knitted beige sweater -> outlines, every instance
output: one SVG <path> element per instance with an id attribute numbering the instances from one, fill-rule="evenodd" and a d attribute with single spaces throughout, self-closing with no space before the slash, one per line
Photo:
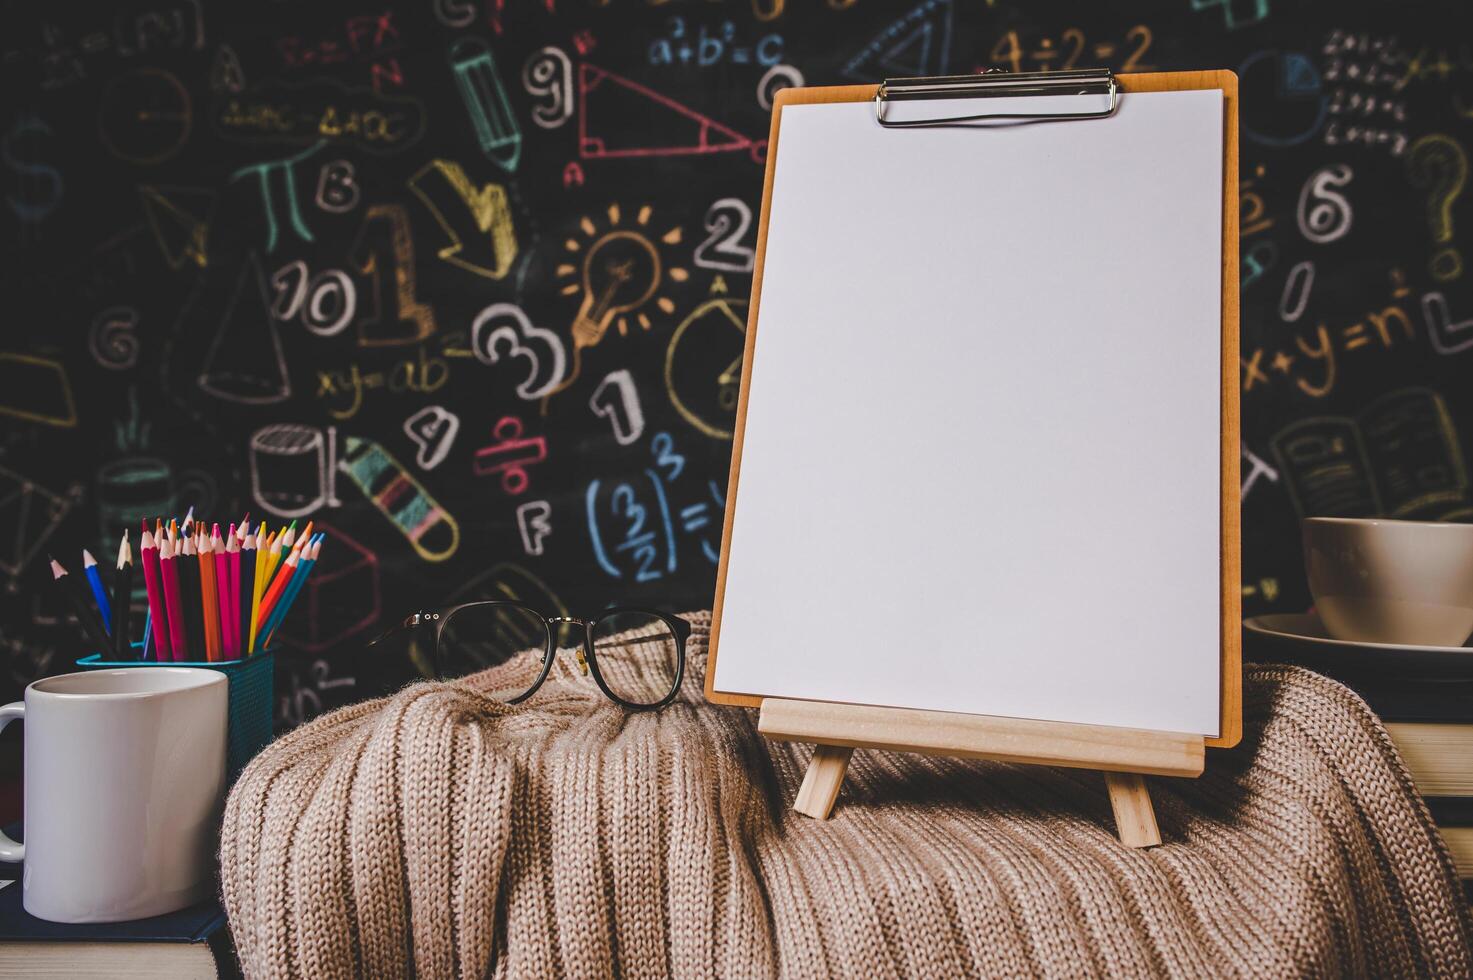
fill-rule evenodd
<path id="1" fill-rule="evenodd" d="M 627 714 L 604 699 L 588 679 L 562 667 L 529 703 L 508 710 L 479 694 L 531 669 L 520 663 L 456 684 L 424 684 L 325 716 L 270 745 L 236 783 L 227 808 L 222 851 L 224 898 L 247 977 L 714 976 L 1470 976 L 1469 923 L 1446 853 L 1385 732 L 1354 694 L 1297 667 L 1249 667 L 1245 679 L 1245 743 L 1236 750 L 1210 753 L 1204 778 L 1150 780 L 1166 845 L 1133 851 L 1117 843 L 1099 774 L 859 751 L 832 821 L 816 822 L 788 810 L 810 750 L 766 742 L 755 733 L 755 712 L 707 705 L 700 694 L 709 616 L 698 614 L 683 698 L 660 713 Z"/>

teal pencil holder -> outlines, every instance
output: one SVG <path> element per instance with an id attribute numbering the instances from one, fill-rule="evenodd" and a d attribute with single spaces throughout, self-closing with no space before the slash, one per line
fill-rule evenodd
<path id="1" fill-rule="evenodd" d="M 83 670 L 115 669 L 119 668 L 142 669 L 161 667 L 190 667 L 211 669 L 225 674 L 228 679 L 228 703 L 227 778 L 231 782 L 254 756 L 271 741 L 273 729 L 274 649 L 269 649 L 243 660 L 217 662 L 119 661 L 104 658 L 103 654 L 93 654 L 76 660 L 76 665 Z"/>

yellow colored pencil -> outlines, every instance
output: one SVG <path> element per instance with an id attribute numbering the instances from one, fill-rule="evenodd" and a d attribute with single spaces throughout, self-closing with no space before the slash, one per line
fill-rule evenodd
<path id="1" fill-rule="evenodd" d="M 252 592 L 250 626 L 246 654 L 254 650 L 255 642 L 259 625 L 259 609 L 265 582 L 269 573 L 272 554 L 279 554 L 279 539 L 274 535 L 266 535 L 266 546 L 258 546 L 258 550 Z M 266 534 L 264 520 L 261 525 L 261 534 Z"/>

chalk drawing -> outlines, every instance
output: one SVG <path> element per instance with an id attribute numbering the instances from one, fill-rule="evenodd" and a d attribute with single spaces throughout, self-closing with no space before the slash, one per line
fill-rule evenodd
<path id="1" fill-rule="evenodd" d="M 6 202 L 19 220 L 28 224 L 39 223 L 52 213 L 62 200 L 65 185 L 60 170 L 46 163 L 30 158 L 31 154 L 23 152 L 22 143 L 28 135 L 51 136 L 53 132 L 50 126 L 36 115 L 24 114 L 17 117 L 10 128 L 0 140 L 0 159 L 18 175 L 19 196 L 7 195 Z"/>
<path id="2" fill-rule="evenodd" d="M 1443 134 L 1430 134 L 1421 137 L 1412 144 L 1407 154 L 1407 166 L 1412 185 L 1427 192 L 1427 220 L 1434 244 L 1439 247 L 1429 261 L 1430 274 L 1438 282 L 1446 282 L 1460 277 L 1464 268 L 1460 251 L 1451 244 L 1454 235 L 1453 202 L 1463 193 L 1468 173 L 1468 161 L 1463 149 L 1455 140 Z"/>
<path id="3" fill-rule="evenodd" d="M 252 253 L 241 268 L 196 381 L 201 389 L 222 400 L 242 404 L 270 404 L 286 400 L 292 391 L 286 360 L 271 310 L 267 284 L 257 255 Z M 247 288 L 253 278 L 255 289 Z"/>
<path id="4" fill-rule="evenodd" d="M 468 26 L 476 19 L 477 10 L 475 5 L 461 0 L 433 0 L 433 8 L 436 19 L 445 26 L 459 28 Z"/>
<path id="5" fill-rule="evenodd" d="M 328 535 L 328 543 L 297 601 L 293 614 L 280 627 L 281 636 L 295 648 L 314 653 L 329 649 L 363 632 L 379 620 L 382 614 L 380 561 L 374 551 L 341 528 L 318 518 L 314 525 Z M 323 674 L 319 679 L 319 689 L 351 685 L 351 679 L 341 677 L 328 681 Z"/>
<path id="6" fill-rule="evenodd" d="M 460 426 L 460 420 L 456 415 L 439 405 L 431 405 L 423 408 L 406 419 L 403 427 L 406 433 L 417 446 L 416 463 L 421 469 L 432 470 L 444 460 L 452 447 Z"/>
<path id="7" fill-rule="evenodd" d="M 99 136 L 105 148 L 120 159 L 141 166 L 158 164 L 174 156 L 187 140 L 192 128 L 192 102 L 188 92 L 176 76 L 161 69 L 149 67 L 132 70 L 109 81 L 102 91 L 98 113 Z"/>
<path id="8" fill-rule="evenodd" d="M 473 321 L 471 329 L 471 348 L 477 360 L 489 365 L 496 365 L 503 356 L 522 360 L 526 366 L 526 374 L 515 390 L 523 400 L 537 400 L 550 392 L 562 378 L 566 367 L 566 354 L 562 338 L 553 331 L 534 326 L 520 307 L 510 303 L 497 303 L 487 307 Z"/>
<path id="9" fill-rule="evenodd" d="M 1329 97 L 1325 94 L 1321 75 L 1310 57 L 1302 52 L 1271 50 L 1261 50 L 1253 53 L 1237 67 L 1241 91 L 1263 93 L 1258 102 L 1264 109 L 1242 123 L 1241 130 L 1245 138 L 1263 145 L 1280 147 L 1296 145 L 1311 139 L 1321 129 L 1328 115 Z"/>
<path id="10" fill-rule="evenodd" d="M 80 488 L 66 496 L 52 491 L 14 470 L 0 465 L 0 570 L 11 576 L 18 576 L 28 567 L 80 498 Z"/>
<path id="11" fill-rule="evenodd" d="M 547 456 L 546 437 L 540 436 L 523 438 L 523 422 L 514 416 L 505 416 L 496 423 L 493 430 L 494 442 L 476 451 L 472 470 L 477 476 L 500 475 L 502 489 L 509 495 L 515 496 L 525 492 L 529 485 L 528 467 L 544 461 Z"/>
<path id="12" fill-rule="evenodd" d="M 541 101 L 532 108 L 532 118 L 535 124 L 546 129 L 554 129 L 563 125 L 571 116 L 574 110 L 574 95 L 572 65 L 566 53 L 559 48 L 549 45 L 532 53 L 523 65 L 521 82 L 528 93 Z"/>
<path id="13" fill-rule="evenodd" d="M 530 556 L 541 556 L 544 552 L 544 541 L 552 532 L 552 526 L 550 522 L 551 506 L 547 500 L 537 500 L 520 504 L 516 512 L 518 526 L 525 553 Z"/>
<path id="14" fill-rule="evenodd" d="M 584 62 L 579 66 L 578 103 L 579 155 L 585 159 L 698 155 L 723 152 L 746 152 L 754 162 L 765 163 L 766 140 L 753 140 L 651 88 Z M 631 117 L 643 121 L 639 127 L 631 127 L 625 121 Z"/>
<path id="15" fill-rule="evenodd" d="M 752 223 L 752 212 L 749 206 L 739 198 L 729 197 L 717 200 L 708 207 L 703 224 L 710 234 L 695 250 L 693 261 L 698 267 L 733 272 L 751 272 L 755 259 L 755 248 L 741 243 Z"/>
<path id="16" fill-rule="evenodd" d="M 375 204 L 367 210 L 359 238 L 352 251 L 359 271 L 370 278 L 372 300 L 371 311 L 358 319 L 359 346 L 394 346 L 417 343 L 437 330 L 433 309 L 418 300 L 411 227 L 406 209 L 399 204 Z M 393 304 L 391 309 L 385 298 L 389 295 L 388 282 L 393 282 Z"/>
<path id="17" fill-rule="evenodd" d="M 335 269 L 322 270 L 309 280 L 306 261 L 296 260 L 277 270 L 270 279 L 274 295 L 270 311 L 278 320 L 287 321 L 297 317 L 306 329 L 319 336 L 330 337 L 342 332 L 352 320 L 356 311 L 357 295 L 355 283 L 344 271 Z"/>
<path id="18" fill-rule="evenodd" d="M 949 73 L 953 6 L 951 0 L 925 0 L 902 17 L 892 22 L 846 63 L 840 71 L 844 76 L 857 81 L 878 81 L 888 77 L 945 75 Z"/>
<path id="19" fill-rule="evenodd" d="M 320 209 L 333 213 L 346 213 L 352 210 L 359 202 L 361 195 L 360 188 L 356 181 L 356 172 L 354 166 L 350 161 L 340 159 L 327 162 L 321 168 L 314 202 Z"/>
<path id="20" fill-rule="evenodd" d="M 302 240 L 309 242 L 314 241 L 312 233 L 306 225 L 297 200 L 295 173 L 295 165 L 315 154 L 326 142 L 318 142 L 292 157 L 279 160 L 268 161 L 238 169 L 230 177 L 231 183 L 249 174 L 254 174 L 258 179 L 266 220 L 266 235 L 265 250 L 268 254 L 275 250 L 279 237 L 279 229 L 272 191 L 272 175 L 279 172 L 282 176 L 285 202 L 291 227 Z"/>
<path id="21" fill-rule="evenodd" d="M 1336 164 L 1318 168 L 1305 183 L 1298 199 L 1297 220 L 1300 232 L 1310 242 L 1321 244 L 1333 242 L 1345 236 L 1352 228 L 1353 210 L 1348 199 L 1334 188 L 1345 187 L 1354 177 L 1353 171 L 1348 164 Z"/>
<path id="22" fill-rule="evenodd" d="M 409 179 L 408 186 L 430 212 L 450 242 L 436 253 L 441 260 L 486 278 L 501 279 L 509 272 L 517 255 L 518 248 L 506 189 L 500 184 L 488 183 L 478 188 L 457 162 L 435 159 L 426 164 Z"/>
<path id="23" fill-rule="evenodd" d="M 1309 260 L 1303 260 L 1295 265 L 1290 271 L 1285 283 L 1279 306 L 1279 316 L 1286 322 L 1297 322 L 1304 312 L 1312 291 L 1315 275 L 1315 264 Z"/>
<path id="24" fill-rule="evenodd" d="M 1298 420 L 1275 435 L 1270 442 L 1299 516 L 1383 516 L 1430 520 L 1459 520 L 1473 514 L 1468 494 L 1469 482 L 1455 427 L 1441 395 L 1427 388 L 1409 388 L 1390 392 L 1367 405 L 1357 417 L 1321 416 Z"/>
<path id="25" fill-rule="evenodd" d="M 802 87 L 805 83 L 803 74 L 794 66 L 787 64 L 775 64 L 768 68 L 757 84 L 757 101 L 762 110 L 771 110 L 774 96 L 784 88 L 795 87 Z"/>
<path id="26" fill-rule="evenodd" d="M 220 44 L 216 50 L 210 73 L 210 85 L 212 90 L 218 93 L 222 92 L 239 93 L 245 88 L 244 74 L 238 57 L 232 47 L 226 44 Z"/>
<path id="27" fill-rule="evenodd" d="M 138 191 L 149 226 L 166 262 L 171 269 L 178 270 L 188 264 L 204 269 L 208 264 L 208 234 L 216 200 L 215 191 L 199 188 L 161 187 L 140 184 Z"/>
<path id="28" fill-rule="evenodd" d="M 487 158 L 508 172 L 515 172 L 520 159 L 522 138 L 519 127 L 500 78 L 489 46 L 480 38 L 464 37 L 453 42 L 450 51 L 451 68 L 459 91 L 473 125 L 480 148 Z"/>
<path id="29" fill-rule="evenodd" d="M 454 554 L 460 542 L 459 524 L 400 463 L 380 445 L 371 440 L 348 436 L 345 440 L 345 454 L 338 465 L 406 539 L 421 558 L 430 562 L 444 561 Z"/>
<path id="30" fill-rule="evenodd" d="M 0 415 L 58 428 L 74 428 L 78 421 L 76 406 L 65 365 L 58 359 L 23 353 L 0 351 Z"/>
<path id="31" fill-rule="evenodd" d="M 295 518 L 308 515 L 324 507 L 338 507 L 340 503 L 336 496 L 336 429 L 330 426 L 325 430 L 298 423 L 279 423 L 256 429 L 248 442 L 248 462 L 253 500 L 262 508 L 278 517 Z"/>
<path id="32" fill-rule="evenodd" d="M 1473 346 L 1473 316 L 1457 322 L 1453 321 L 1446 298 L 1442 292 L 1429 292 L 1422 297 L 1421 306 L 1430 341 L 1435 350 L 1444 355 L 1454 354 Z"/>
<path id="33" fill-rule="evenodd" d="M 1240 491 L 1241 500 L 1246 500 L 1253 488 L 1261 478 L 1265 478 L 1270 482 L 1278 482 L 1280 473 L 1248 448 L 1246 443 L 1240 443 L 1242 457 L 1248 464 L 1250 468 L 1248 473 L 1242 479 Z"/>
<path id="34" fill-rule="evenodd" d="M 1196 11 L 1210 10 L 1215 7 L 1221 7 L 1224 26 L 1230 31 L 1260 23 L 1268 18 L 1270 13 L 1269 0 L 1191 0 L 1191 10 Z M 1240 11 L 1246 11 L 1240 17 Z"/>
<path id="35" fill-rule="evenodd" d="M 622 369 L 609 373 L 599 385 L 590 399 L 589 405 L 595 415 L 608 419 L 617 442 L 623 446 L 636 442 L 643 433 L 645 422 L 637 390 L 629 370 Z"/>
<path id="36" fill-rule="evenodd" d="M 109 370 L 126 370 L 136 364 L 141 349 L 137 333 L 139 315 L 137 310 L 128 306 L 114 306 L 102 311 L 94 318 L 89 334 L 89 350 L 95 362 Z"/>
<path id="37" fill-rule="evenodd" d="M 664 370 L 665 385 L 673 406 L 685 421 L 707 436 L 717 439 L 731 439 L 739 393 L 744 352 L 746 301 L 717 297 L 699 305 L 676 328 L 667 347 Z"/>

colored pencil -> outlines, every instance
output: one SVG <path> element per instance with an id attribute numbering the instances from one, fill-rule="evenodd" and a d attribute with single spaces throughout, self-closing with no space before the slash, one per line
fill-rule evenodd
<path id="1" fill-rule="evenodd" d="M 255 650 L 259 627 L 264 624 L 260 612 L 260 604 L 270 580 L 270 573 L 274 566 L 274 557 L 280 554 L 280 535 L 267 533 L 266 543 L 262 545 L 258 536 L 258 550 L 256 580 L 252 608 L 252 624 L 248 642 L 249 649 Z"/>
<path id="2" fill-rule="evenodd" d="M 269 586 L 271 579 L 290 550 L 291 542 L 287 540 L 291 528 L 284 527 L 275 535 L 275 545 L 270 554 L 270 560 L 267 567 L 263 584 L 263 592 Z"/>
<path id="3" fill-rule="evenodd" d="M 181 524 L 181 533 L 186 537 L 191 536 L 194 522 L 194 508 L 191 504 Z"/>
<path id="4" fill-rule="evenodd" d="M 197 662 L 203 660 L 206 652 L 202 603 L 199 598 L 201 583 L 198 553 L 193 535 L 185 535 L 182 540 L 180 554 L 176 561 L 181 590 L 186 641 L 190 661 Z"/>
<path id="5" fill-rule="evenodd" d="M 151 625 L 152 621 L 152 610 L 146 606 L 146 611 L 143 629 L 143 639 L 140 657 L 141 660 L 150 660 L 155 654 L 153 646 Z"/>
<path id="6" fill-rule="evenodd" d="M 113 583 L 111 635 L 115 660 L 133 660 L 130 639 L 133 568 L 132 552 L 126 528 L 119 544 L 117 564 Z"/>
<path id="7" fill-rule="evenodd" d="M 230 617 L 228 556 L 225 551 L 225 545 L 218 524 L 214 524 L 211 536 L 211 550 L 214 562 L 215 580 L 215 600 L 218 606 L 219 657 L 222 661 L 232 659 L 229 626 Z"/>
<path id="8" fill-rule="evenodd" d="M 167 538 L 159 547 L 160 576 L 164 598 L 164 603 L 170 626 L 170 647 L 173 662 L 188 660 L 187 644 L 176 555 L 173 543 Z"/>
<path id="9" fill-rule="evenodd" d="M 240 579 L 241 571 L 239 541 L 236 535 L 236 527 L 232 524 L 225 542 L 225 556 L 228 575 L 228 587 L 225 591 L 225 606 L 228 610 L 228 626 L 227 659 L 236 659 L 241 656 L 240 611 Z"/>
<path id="10" fill-rule="evenodd" d="M 50 561 L 55 587 L 62 595 L 82 629 L 87 643 L 99 652 L 105 652 L 108 648 L 108 639 L 95 612 L 86 595 L 61 564 L 52 557 Z"/>
<path id="11" fill-rule="evenodd" d="M 295 573 L 300 560 L 300 541 L 293 548 L 273 578 L 262 600 L 260 614 L 264 621 L 269 623 L 271 614 L 274 610 L 276 605 Z M 259 638 L 264 638 L 264 626 Z"/>
<path id="12" fill-rule="evenodd" d="M 272 615 L 261 646 L 264 651 L 269 645 L 305 586 L 306 581 L 314 569 L 321 551 L 323 535 L 319 535 L 316 539 L 310 540 L 308 545 L 303 547 L 301 563 L 282 597 L 277 603 Z"/>
<path id="13" fill-rule="evenodd" d="M 201 533 L 197 544 L 201 583 L 200 595 L 203 614 L 206 661 L 220 660 L 219 608 L 216 590 L 216 567 L 210 538 Z"/>
<path id="14" fill-rule="evenodd" d="M 239 616 L 237 620 L 240 638 L 244 640 L 249 637 L 254 591 L 256 564 L 256 537 L 254 531 L 248 528 L 240 552 L 240 562 L 239 587 L 236 594 L 236 599 L 239 609 Z M 244 644 L 239 654 L 244 657 L 250 653 L 250 647 Z"/>
<path id="15" fill-rule="evenodd" d="M 107 595 L 95 559 L 87 549 L 83 549 L 83 562 L 84 572 L 95 601 L 101 620 L 109 635 L 111 635 L 112 613 Z"/>
<path id="16" fill-rule="evenodd" d="M 154 538 L 147 528 L 145 523 L 141 544 L 141 553 L 155 656 L 158 661 L 172 661 L 168 622 L 163 605 L 162 583 L 160 577 L 158 550 Z"/>

